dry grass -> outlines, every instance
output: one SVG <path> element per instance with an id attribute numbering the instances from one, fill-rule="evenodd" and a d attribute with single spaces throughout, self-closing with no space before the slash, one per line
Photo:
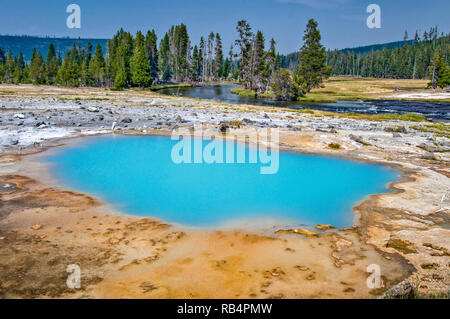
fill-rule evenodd
<path id="1" fill-rule="evenodd" d="M 305 97 L 299 100 L 303 102 L 318 102 L 322 103 L 329 102 L 334 102 L 338 100 L 356 100 L 379 99 L 383 99 L 387 96 L 396 92 L 395 89 L 418 90 L 425 90 L 429 80 L 393 79 L 358 78 L 345 77 L 332 77 L 324 82 L 324 88 L 315 89 Z"/>

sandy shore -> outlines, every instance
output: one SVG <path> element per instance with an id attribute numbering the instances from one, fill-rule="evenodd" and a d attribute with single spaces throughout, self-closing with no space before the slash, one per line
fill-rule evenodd
<path id="1" fill-rule="evenodd" d="M 84 297 L 109 298 L 372 298 L 401 281 L 410 280 L 420 294 L 447 293 L 450 286 L 450 246 L 449 199 L 440 200 L 450 187 L 449 172 L 448 137 L 425 130 L 426 124 L 394 121 L 384 122 L 315 116 L 286 109 L 228 105 L 210 101 L 160 96 L 154 93 L 130 91 L 118 92 L 90 89 L 68 89 L 26 86 L 0 86 L 0 138 L 2 154 L 0 158 L 0 296 L 4 298 L 75 298 Z M 289 233 L 269 234 L 256 231 L 231 229 L 205 231 L 186 229 L 154 219 L 132 217 L 115 212 L 97 199 L 59 187 L 45 173 L 33 154 L 66 143 L 65 138 L 111 132 L 112 123 L 116 122 L 116 134 L 169 134 L 172 129 L 202 123 L 213 130 L 223 121 L 240 121 L 239 134 L 248 134 L 255 127 L 276 127 L 280 129 L 280 141 L 283 148 L 291 151 L 316 153 L 395 165 L 404 172 L 404 180 L 391 186 L 393 193 L 371 196 L 355 207 L 355 225 L 352 229 L 318 231 L 318 237 Z M 380 265 L 384 287 L 380 289 L 367 288 L 367 267 L 372 264 Z M 71 264 L 79 264 L 82 275 L 82 289 L 68 289 L 66 267 Z M 327 147 L 331 143 L 340 143 L 341 150 L 332 150 Z"/>

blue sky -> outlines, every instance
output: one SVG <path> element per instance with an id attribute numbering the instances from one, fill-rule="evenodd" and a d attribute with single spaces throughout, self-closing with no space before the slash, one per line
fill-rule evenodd
<path id="1" fill-rule="evenodd" d="M 225 0 L 56 0 L 0 0 L 0 34 L 17 34 L 105 38 L 109 38 L 121 27 L 130 32 L 154 28 L 160 37 L 173 24 L 186 23 L 193 43 L 197 43 L 201 35 L 207 35 L 210 31 L 219 32 L 222 36 L 226 51 L 236 37 L 235 25 L 238 20 L 246 18 L 254 29 L 262 29 L 267 40 L 274 36 L 278 44 L 278 49 L 283 53 L 295 52 L 301 45 L 301 37 L 308 18 L 314 18 L 319 22 L 323 43 L 328 48 L 342 48 L 401 40 L 406 29 L 412 38 L 416 29 L 425 30 L 437 24 L 440 31 L 450 32 L 450 0 L 431 0 L 425 1 L 405 0 Z M 80 5 L 82 12 L 82 29 L 67 29 L 66 24 L 66 7 L 72 3 Z M 370 3 L 376 3 L 381 7 L 382 29 L 369 29 L 366 25 L 367 14 L 366 9 Z"/>

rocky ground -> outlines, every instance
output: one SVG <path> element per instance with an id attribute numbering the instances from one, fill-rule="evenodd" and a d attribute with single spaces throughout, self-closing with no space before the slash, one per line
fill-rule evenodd
<path id="1" fill-rule="evenodd" d="M 261 298 L 338 297 L 347 298 L 376 296 L 400 281 L 408 280 L 417 294 L 424 296 L 446 296 L 450 286 L 450 249 L 449 192 L 449 125 L 421 122 L 360 120 L 285 109 L 242 105 L 230 105 L 204 100 L 170 97 L 142 91 L 113 92 L 101 89 L 66 89 L 49 87 L 0 85 L 0 92 L 0 190 L 0 297 L 116 297 L 183 298 L 200 297 Z M 281 147 L 296 151 L 317 153 L 380 162 L 396 166 L 404 172 L 404 180 L 391 186 L 396 192 L 386 195 L 374 195 L 356 207 L 356 224 L 352 230 L 317 230 L 317 234 L 305 234 L 289 231 L 270 235 L 240 231 L 226 231 L 200 232 L 177 229 L 161 221 L 128 217 L 110 211 L 101 203 L 87 195 L 74 193 L 43 182 L 44 176 L 29 155 L 62 142 L 61 138 L 114 132 L 126 134 L 169 134 L 175 128 L 188 128 L 201 123 L 211 130 L 218 130 L 221 123 L 234 128 L 240 134 L 249 134 L 254 127 L 276 127 L 280 129 Z M 65 267 L 72 263 L 82 263 L 84 288 L 75 291 L 67 288 Z M 382 269 L 384 288 L 370 289 L 366 286 L 367 266 L 371 264 L 379 264 Z"/>

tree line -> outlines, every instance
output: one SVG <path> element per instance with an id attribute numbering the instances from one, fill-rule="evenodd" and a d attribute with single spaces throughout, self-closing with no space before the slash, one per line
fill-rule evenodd
<path id="1" fill-rule="evenodd" d="M 437 28 L 432 28 L 429 33 L 426 31 L 421 39 L 417 32 L 411 45 L 406 32 L 403 47 L 390 49 L 385 48 L 379 51 L 372 51 L 366 55 L 357 55 L 356 53 L 349 51 L 344 52 L 340 51 L 329 51 L 327 55 L 327 64 L 333 67 L 333 74 L 338 75 L 347 75 L 369 77 L 386 78 L 422 79 L 431 77 L 431 68 L 435 55 L 440 56 L 447 65 L 450 63 L 450 34 L 438 36 Z"/>
<path id="2" fill-rule="evenodd" d="M 317 28 L 317 22 L 311 19 L 305 32 L 305 44 L 301 51 L 303 63 L 296 74 L 281 69 L 281 59 L 276 50 L 276 43 L 274 39 L 270 40 L 269 48 L 266 50 L 265 38 L 262 31 L 253 32 L 246 20 L 238 21 L 236 28 L 238 38 L 227 53 L 224 52 L 220 34 L 212 32 L 206 37 L 201 37 L 198 45 L 192 46 L 186 25 L 182 24 L 171 27 L 159 42 L 155 30 L 149 30 L 145 34 L 139 31 L 134 35 L 121 29 L 108 41 L 106 55 L 99 44 L 94 48 L 89 42 L 86 47 L 81 47 L 80 40 L 62 57 L 50 43 L 45 60 L 41 53 L 34 49 L 30 63 L 25 63 L 22 52 L 14 58 L 10 49 L 6 54 L 0 46 L 0 80 L 7 83 L 54 84 L 73 87 L 84 86 L 109 87 L 119 89 L 131 87 L 147 88 L 156 83 L 179 82 L 205 82 L 227 79 L 238 80 L 244 88 L 258 94 L 269 93 L 280 99 L 293 99 L 306 93 L 312 88 L 317 87 L 323 78 L 330 73 L 325 64 L 325 49 L 320 43 L 320 33 Z M 239 48 L 238 54 L 233 52 L 234 44 Z"/>
<path id="3" fill-rule="evenodd" d="M 94 48 L 90 42 L 86 47 L 81 47 L 80 40 L 62 57 L 60 53 L 55 51 L 53 44 L 49 45 L 48 52 L 45 59 L 42 54 L 34 49 L 31 60 L 28 64 L 21 53 L 14 57 L 10 49 L 7 53 L 0 46 L 0 82 L 13 83 L 54 84 L 73 87 L 84 86 L 110 87 L 120 89 L 130 87 L 148 87 L 155 83 L 172 82 L 193 82 L 216 81 L 231 78 L 233 71 L 233 47 L 225 57 L 220 34 L 211 32 L 207 37 L 201 37 L 199 44 L 192 47 L 186 26 L 182 24 L 170 28 L 158 44 L 157 36 L 154 30 L 149 30 L 145 35 L 139 30 L 135 36 L 121 28 L 107 44 L 107 50 L 106 55 L 99 44 Z"/>
<path id="4" fill-rule="evenodd" d="M 444 80 L 447 67 L 445 67 L 450 65 L 450 33 L 446 34 L 439 34 L 437 27 L 432 27 L 429 31 L 425 31 L 421 37 L 417 31 L 413 40 L 408 40 L 408 35 L 406 31 L 402 46 L 397 48 L 389 48 L 385 47 L 381 50 L 372 50 L 367 54 L 359 54 L 352 50 L 328 50 L 326 53 L 326 64 L 332 68 L 332 75 L 338 75 L 383 78 L 420 79 L 431 78 L 430 86 L 434 86 L 437 70 L 441 70 L 441 87 L 445 87 L 446 80 Z M 282 67 L 285 68 L 295 69 L 300 61 L 300 54 L 297 52 L 286 56 L 282 56 Z"/>
<path id="5" fill-rule="evenodd" d="M 433 28 L 420 37 L 417 32 L 413 42 L 409 41 L 406 33 L 403 47 L 373 51 L 366 55 L 358 54 L 350 50 L 342 51 L 326 51 L 322 44 L 318 24 L 314 19 L 310 19 L 304 32 L 303 45 L 297 53 L 284 57 L 277 53 L 275 41 L 272 37 L 267 50 L 264 34 L 258 29 L 255 33 L 245 19 L 238 21 L 236 28 L 238 39 L 225 54 L 220 34 L 212 32 L 206 37 L 201 37 L 199 43 L 192 46 L 186 25 L 182 24 L 171 27 L 159 41 L 154 30 L 149 30 L 145 34 L 139 31 L 134 35 L 121 29 L 107 43 L 107 53 L 98 44 L 95 49 L 90 42 L 85 47 L 81 47 L 80 40 L 62 57 L 50 43 L 45 60 L 42 54 L 34 49 L 30 63 L 25 62 L 22 52 L 14 57 L 10 49 L 6 54 L 0 46 L 0 82 L 12 83 L 54 84 L 73 87 L 82 86 L 106 87 L 120 89 L 131 87 L 146 88 L 158 83 L 185 82 L 207 82 L 233 79 L 239 81 L 244 89 L 255 95 L 268 95 L 281 100 L 293 100 L 308 93 L 314 88 L 321 87 L 324 79 L 331 75 L 340 75 L 394 78 L 430 78 L 432 88 L 449 86 L 449 68 L 450 34 L 438 36 L 438 28 Z M 238 52 L 233 53 L 235 45 Z"/>

